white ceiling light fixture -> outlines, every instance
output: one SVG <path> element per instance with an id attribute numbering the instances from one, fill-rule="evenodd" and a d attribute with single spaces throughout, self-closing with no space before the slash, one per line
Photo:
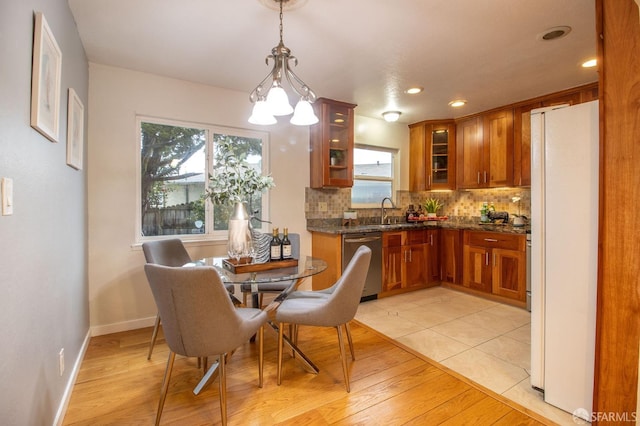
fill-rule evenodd
<path id="1" fill-rule="evenodd" d="M 591 68 L 596 66 L 597 64 L 597 59 L 591 59 L 582 63 L 581 66 L 584 68 Z"/>
<path id="2" fill-rule="evenodd" d="M 538 36 L 540 40 L 545 41 L 550 41 L 559 39 L 564 37 L 570 33 L 572 29 L 568 26 L 559 26 L 553 27 L 548 29 L 543 33 Z"/>
<path id="3" fill-rule="evenodd" d="M 449 106 L 456 108 L 458 108 L 463 106 L 468 102 L 465 100 L 454 100 L 450 102 L 449 101 Z"/>
<path id="4" fill-rule="evenodd" d="M 411 87 L 406 90 L 405 93 L 412 95 L 421 93 L 424 89 L 425 88 L 421 87 L 415 86 L 416 87 Z"/>
<path id="5" fill-rule="evenodd" d="M 383 118 L 388 122 L 396 122 L 399 118 L 401 114 L 401 112 L 397 111 L 387 111 L 382 113 Z"/>
<path id="6" fill-rule="evenodd" d="M 280 40 L 278 45 L 272 49 L 271 54 L 266 57 L 265 61 L 268 66 L 270 58 L 274 62 L 272 70 L 258 85 L 250 94 L 250 100 L 254 105 L 252 113 L 248 121 L 253 124 L 265 125 L 277 123 L 275 116 L 290 115 L 293 111 L 293 116 L 290 121 L 293 125 L 311 125 L 319 121 L 311 105 L 317 98 L 316 94 L 293 72 L 290 66 L 290 62 L 297 66 L 297 59 L 283 43 L 283 3 L 293 0 L 271 0 L 279 4 L 280 16 L 279 14 L 280 25 L 279 30 Z M 288 97 L 282 85 L 284 78 L 300 98 L 294 110 L 290 104 Z M 269 86 L 265 85 L 270 81 Z"/>

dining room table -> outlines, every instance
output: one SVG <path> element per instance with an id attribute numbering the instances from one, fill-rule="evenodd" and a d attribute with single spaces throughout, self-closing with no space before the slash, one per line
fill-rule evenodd
<path id="1" fill-rule="evenodd" d="M 277 333 L 279 329 L 274 319 L 275 310 L 289 294 L 297 289 L 307 279 L 326 270 L 328 266 L 326 261 L 316 257 L 307 256 L 293 262 L 268 262 L 264 264 L 237 264 L 224 257 L 211 257 L 195 260 L 184 265 L 184 267 L 205 266 L 211 266 L 217 271 L 223 284 L 250 285 L 252 292 L 252 300 L 257 301 L 258 285 L 264 283 L 279 283 L 286 282 L 291 283 L 269 303 L 263 310 L 270 314 L 268 323 Z M 319 369 L 297 346 L 290 337 L 284 334 L 283 338 L 286 343 L 303 363 L 312 371 L 317 374 Z M 211 369 L 204 376 L 193 391 L 196 395 L 212 380 L 215 369 Z M 234 304 L 239 305 L 243 304 L 231 294 Z"/>

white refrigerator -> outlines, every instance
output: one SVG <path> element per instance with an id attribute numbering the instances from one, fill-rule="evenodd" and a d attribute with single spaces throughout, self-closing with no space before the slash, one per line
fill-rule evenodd
<path id="1" fill-rule="evenodd" d="M 585 417 L 591 416 L 593 394 L 598 232 L 599 136 L 598 102 L 594 101 L 577 105 L 543 108 L 531 111 L 531 148 L 532 152 L 531 177 L 531 240 L 531 386 L 544 391 L 544 401 L 565 411 Z"/>

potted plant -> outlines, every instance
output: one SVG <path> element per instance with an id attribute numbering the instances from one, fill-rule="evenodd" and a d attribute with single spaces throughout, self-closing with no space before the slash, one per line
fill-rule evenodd
<path id="1" fill-rule="evenodd" d="M 344 156 L 344 153 L 340 150 L 336 150 L 332 149 L 331 151 L 330 149 L 330 164 L 334 166 L 336 165 L 340 165 Z"/>
<path id="2" fill-rule="evenodd" d="M 437 215 L 437 210 L 445 205 L 438 200 L 434 198 L 429 198 L 431 199 L 427 199 L 423 205 L 427 213 L 427 217 L 436 217 Z"/>
<path id="3" fill-rule="evenodd" d="M 272 176 L 263 176 L 244 159 L 235 149 L 231 139 L 227 138 L 218 142 L 214 158 L 214 166 L 207 191 L 207 195 L 215 205 L 222 205 L 233 206 L 233 210 L 229 220 L 228 255 L 240 264 L 242 259 L 248 263 L 254 256 L 254 249 L 251 232 L 250 219 L 246 206 L 248 199 L 253 195 L 275 186 Z"/>

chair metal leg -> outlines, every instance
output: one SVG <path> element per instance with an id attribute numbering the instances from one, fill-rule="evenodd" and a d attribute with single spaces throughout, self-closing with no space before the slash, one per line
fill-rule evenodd
<path id="1" fill-rule="evenodd" d="M 219 360 L 219 387 L 220 401 L 221 417 L 222 425 L 225 426 L 227 423 L 227 418 L 226 395 L 226 365 L 225 354 L 221 354 Z"/>
<path id="2" fill-rule="evenodd" d="M 349 346 L 351 354 L 352 360 L 353 361 L 355 361 L 355 357 L 353 343 L 351 334 L 350 329 L 349 323 L 346 323 L 345 326 L 346 333 Z"/>
<path id="3" fill-rule="evenodd" d="M 156 416 L 155 425 L 157 426 L 159 425 L 165 401 L 172 370 L 174 364 L 175 358 L 175 352 L 170 351 L 165 372 L 161 389 L 161 393 Z"/>
<path id="4" fill-rule="evenodd" d="M 281 384 L 282 363 L 283 351 L 283 328 L 284 324 L 279 322 L 278 329 L 278 350 L 277 373 L 277 385 Z"/>
<path id="5" fill-rule="evenodd" d="M 147 359 L 150 360 L 153 350 L 156 341 L 160 323 L 160 317 L 159 312 L 156 317 L 156 318 L 152 335 Z"/>
<path id="6" fill-rule="evenodd" d="M 342 364 L 344 379 L 347 392 L 350 392 L 349 374 L 347 369 L 346 358 L 343 341 L 342 330 L 340 325 L 336 326 L 336 327 L 340 349 L 340 352 Z"/>
<path id="7" fill-rule="evenodd" d="M 259 347 L 259 356 L 258 360 L 259 374 L 259 388 L 263 388 L 263 377 L 264 355 L 264 326 L 261 326 L 258 331 Z"/>

